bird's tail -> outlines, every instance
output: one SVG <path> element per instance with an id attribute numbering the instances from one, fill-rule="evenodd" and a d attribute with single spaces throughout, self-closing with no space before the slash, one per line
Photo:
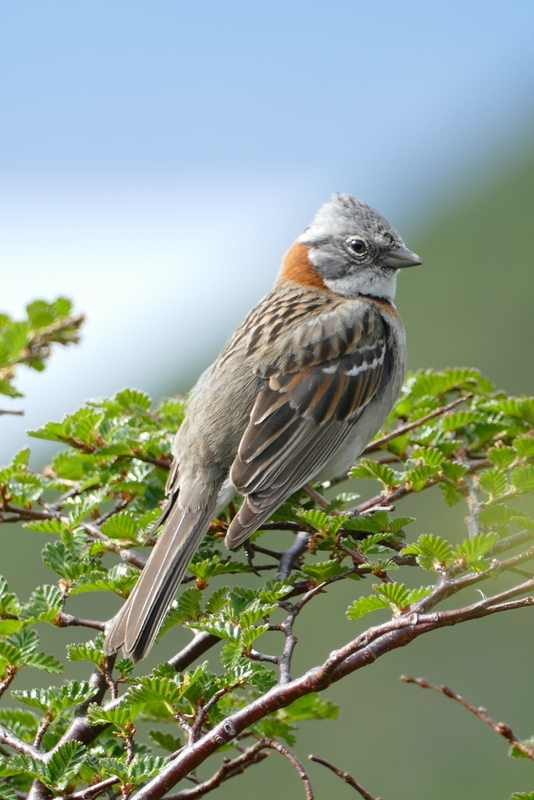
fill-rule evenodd
<path id="1" fill-rule="evenodd" d="M 120 610 L 108 625 L 104 647 L 106 654 L 112 654 L 122 647 L 124 654 L 136 661 L 142 659 L 150 650 L 177 588 L 193 556 L 206 532 L 215 509 L 215 499 L 206 506 L 194 510 L 181 508 L 176 500 L 166 516 L 164 527 L 135 587 Z"/>

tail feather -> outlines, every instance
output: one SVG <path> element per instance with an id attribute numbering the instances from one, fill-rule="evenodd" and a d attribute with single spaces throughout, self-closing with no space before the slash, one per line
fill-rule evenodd
<path id="1" fill-rule="evenodd" d="M 136 661 L 142 659 L 149 651 L 178 586 L 192 557 L 202 541 L 214 512 L 215 500 L 206 507 L 192 511 L 182 509 L 176 501 L 166 517 L 164 527 L 138 581 L 124 605 L 110 623 L 107 632 L 104 647 L 106 653 L 112 654 L 122 647 L 124 654 Z"/>

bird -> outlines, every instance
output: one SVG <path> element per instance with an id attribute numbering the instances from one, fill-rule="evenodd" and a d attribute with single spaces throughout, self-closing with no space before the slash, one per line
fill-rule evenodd
<path id="1" fill-rule="evenodd" d="M 158 524 L 164 525 L 138 580 L 121 609 L 107 624 L 104 648 L 107 655 L 121 650 L 135 661 L 144 658 L 152 646 L 178 586 L 212 521 L 239 493 L 244 499 L 227 529 L 225 545 L 236 548 L 257 530 L 288 497 L 310 482 L 324 482 L 347 471 L 382 426 L 399 395 L 406 371 L 406 335 L 394 298 L 399 270 L 424 263 L 374 208 L 346 193 L 336 193 L 318 210 L 310 224 L 285 254 L 272 290 L 249 313 L 230 338 L 213 364 L 201 375 L 192 392 L 185 418 L 174 439 L 167 489 L 168 500 Z"/>

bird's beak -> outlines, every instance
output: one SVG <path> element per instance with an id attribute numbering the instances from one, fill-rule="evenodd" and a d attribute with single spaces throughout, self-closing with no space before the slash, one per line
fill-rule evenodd
<path id="1" fill-rule="evenodd" d="M 424 263 L 422 259 L 417 255 L 404 246 L 400 246 L 395 249 L 390 251 L 385 258 L 382 259 L 382 263 L 386 266 L 390 268 L 396 269 L 420 265 Z"/>

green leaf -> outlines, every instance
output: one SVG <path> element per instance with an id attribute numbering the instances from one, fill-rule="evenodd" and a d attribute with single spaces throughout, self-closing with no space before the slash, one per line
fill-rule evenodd
<path id="1" fill-rule="evenodd" d="M 149 410 L 152 402 L 150 396 L 143 392 L 135 389 L 127 388 L 117 393 L 114 398 L 115 401 L 126 409 L 141 409 L 145 411 Z"/>
<path id="2" fill-rule="evenodd" d="M 431 571 L 441 571 L 452 563 L 453 557 L 452 549 L 448 542 L 440 537 L 429 534 L 424 534 L 419 537 L 417 543 L 409 545 L 402 550 L 401 555 L 416 555 L 418 564 L 424 569 Z"/>
<path id="3" fill-rule="evenodd" d="M 296 700 L 284 709 L 279 712 L 279 718 L 286 722 L 291 723 L 312 719 L 337 719 L 339 715 L 339 707 L 329 701 L 322 698 L 316 693 L 310 693 Z"/>
<path id="4" fill-rule="evenodd" d="M 130 729 L 136 716 L 136 709 L 125 703 L 122 703 L 109 709 L 105 709 L 95 703 L 91 703 L 88 708 L 87 713 L 87 718 L 90 725 L 94 725 L 111 724 L 125 732 Z"/>
<path id="5" fill-rule="evenodd" d="M 57 586 L 49 585 L 46 585 L 36 588 L 30 597 L 29 602 L 22 608 L 21 617 L 26 620 L 43 621 L 53 621 L 62 607 L 63 603 L 63 598 Z"/>
<path id="6" fill-rule="evenodd" d="M 383 597 L 379 597 L 375 595 L 372 595 L 368 597 L 362 597 L 352 603 L 347 610 L 347 617 L 351 620 L 357 619 L 374 610 L 386 608 L 388 607 L 388 603 L 387 599 Z"/>
<path id="7" fill-rule="evenodd" d="M 57 747 L 50 758 L 46 763 L 39 759 L 24 755 L 18 755 L 12 758 L 11 763 L 22 772 L 38 779 L 49 788 L 58 791 L 65 789 L 69 781 L 77 774 L 87 757 L 86 747 L 78 742 L 70 741 Z"/>
<path id="8" fill-rule="evenodd" d="M 135 755 L 130 763 L 126 764 L 123 760 L 115 758 L 105 758 L 99 759 L 99 766 L 102 777 L 118 777 L 120 781 L 123 785 L 132 783 L 135 785 L 159 773 L 167 763 L 166 758 L 160 757 L 141 755 Z"/>
<path id="9" fill-rule="evenodd" d="M 439 486 L 441 491 L 445 502 L 447 506 L 452 507 L 460 502 L 462 495 L 458 489 L 454 485 L 447 483 L 440 482 Z"/>
<path id="10" fill-rule="evenodd" d="M 441 466 L 444 460 L 444 455 L 440 450 L 434 447 L 415 447 L 411 454 L 410 460 L 421 461 L 424 465 L 436 467 L 437 466 Z"/>
<path id="11" fill-rule="evenodd" d="M 201 605 L 202 599 L 202 591 L 195 587 L 190 587 L 183 591 L 178 599 L 178 611 L 183 622 L 184 621 L 192 621 L 197 619 L 202 613 L 202 609 Z"/>
<path id="12" fill-rule="evenodd" d="M 459 412 L 451 413 L 441 418 L 441 426 L 443 430 L 448 432 L 451 431 L 456 430 L 472 423 L 476 420 L 477 416 L 475 412 L 461 411 Z"/>
<path id="13" fill-rule="evenodd" d="M 228 587 L 220 587 L 219 589 L 215 590 L 206 603 L 205 609 L 206 613 L 211 614 L 216 612 L 226 605 L 228 591 L 229 591 Z M 269 598 L 261 598 L 268 602 L 269 602 Z M 291 591 L 290 587 L 287 591 Z"/>
<path id="14" fill-rule="evenodd" d="M 439 466 L 422 465 L 406 471 L 405 476 L 406 480 L 413 490 L 417 492 L 422 490 L 426 487 L 429 480 L 436 477 L 439 473 Z"/>
<path id="15" fill-rule="evenodd" d="M 514 517 L 515 511 L 509 507 L 499 504 L 481 509 L 478 515 L 479 522 L 488 527 L 497 526 L 495 527 L 507 526 Z"/>
<path id="16" fill-rule="evenodd" d="M 349 475 L 350 478 L 373 478 L 379 480 L 386 487 L 398 484 L 402 481 L 402 475 L 396 472 L 383 463 L 366 459 L 362 459 L 356 467 L 352 469 Z"/>
<path id="17" fill-rule="evenodd" d="M 317 531 L 320 532 L 328 530 L 329 517 L 324 511 L 317 509 L 306 511 L 299 513 L 298 517 L 306 522 Z"/>
<path id="18" fill-rule="evenodd" d="M 505 473 L 498 469 L 493 469 L 493 470 L 482 473 L 479 480 L 480 482 L 480 486 L 489 496 L 491 501 L 492 500 L 505 494 L 507 490 L 507 481 Z"/>
<path id="19" fill-rule="evenodd" d="M 347 519 L 343 526 L 348 530 L 360 531 L 374 533 L 386 533 L 390 528 L 390 519 L 388 511 L 378 511 L 373 514 L 364 515 L 360 517 Z M 411 521 L 412 518 L 399 518 Z"/>
<path id="20" fill-rule="evenodd" d="M 531 492 L 534 491 L 534 465 L 527 465 L 516 468 L 511 474 L 511 482 L 517 491 L 521 493 Z"/>
<path id="21" fill-rule="evenodd" d="M 137 543 L 138 541 L 139 528 L 137 519 L 135 515 L 129 511 L 125 510 L 115 514 L 103 523 L 100 527 L 101 532 L 112 539 L 121 539 Z"/>
<path id="22" fill-rule="evenodd" d="M 487 454 L 489 459 L 496 468 L 501 469 L 506 469 L 517 457 L 517 452 L 513 447 L 505 446 L 490 448 Z"/>
<path id="23" fill-rule="evenodd" d="M 55 715 L 67 708 L 76 706 L 85 701 L 95 694 L 97 688 L 91 685 L 86 681 L 81 682 L 75 681 L 71 681 L 61 687 L 50 687 L 47 689 L 13 690 L 12 694 L 16 699 L 23 703 L 40 709 L 46 712 L 51 712 Z"/>
<path id="24" fill-rule="evenodd" d="M 167 733 L 157 730 L 150 730 L 149 733 L 150 738 L 161 748 L 171 753 L 176 752 L 182 745 L 181 739 L 172 735 L 171 733 Z"/>
<path id="25" fill-rule="evenodd" d="M 513 445 L 518 455 L 522 458 L 529 458 L 534 457 L 534 437 L 527 435 L 522 435 L 524 436 L 519 436 L 514 439 Z"/>
<path id="26" fill-rule="evenodd" d="M 402 612 L 409 604 L 409 594 L 404 584 L 398 583 L 391 583 L 387 584 L 376 585 L 373 587 L 381 597 L 385 598 L 395 614 Z"/>
<path id="27" fill-rule="evenodd" d="M 467 467 L 464 465 L 454 461 L 444 461 L 441 466 L 441 470 L 445 476 L 447 478 L 452 481 L 457 482 L 464 476 L 467 471 Z"/>
<path id="28" fill-rule="evenodd" d="M 509 749 L 508 755 L 514 758 L 527 758 L 529 757 L 516 746 L 512 745 Z M 522 744 L 523 744 L 530 748 L 534 747 L 534 737 L 527 738 L 529 739 L 522 740 Z M 533 800 L 534 800 L 534 793 L 532 796 Z M 528 795 L 529 799 L 532 795 Z M 527 795 L 524 796 L 527 797 Z"/>
<path id="29" fill-rule="evenodd" d="M 312 578 L 313 578 L 316 583 L 319 584 L 330 578 L 341 574 L 347 571 L 347 568 L 342 566 L 338 561 L 333 559 L 325 562 L 319 562 L 301 567 L 301 571 Z"/>
<path id="30" fill-rule="evenodd" d="M 486 533 L 482 533 L 470 539 L 466 539 L 459 544 L 454 554 L 455 558 L 464 560 L 471 569 L 485 569 L 487 565 L 485 561 L 480 564 L 480 561 L 499 539 L 498 534 Z"/>
<path id="31" fill-rule="evenodd" d="M 103 635 L 99 634 L 96 638 L 85 643 L 69 645 L 67 647 L 67 658 L 71 661 L 88 660 L 100 668 L 106 657 L 103 648 Z"/>
<path id="32" fill-rule="evenodd" d="M 18 796 L 14 787 L 2 780 L 0 783 L 0 797 L 3 800 L 18 800 Z"/>

